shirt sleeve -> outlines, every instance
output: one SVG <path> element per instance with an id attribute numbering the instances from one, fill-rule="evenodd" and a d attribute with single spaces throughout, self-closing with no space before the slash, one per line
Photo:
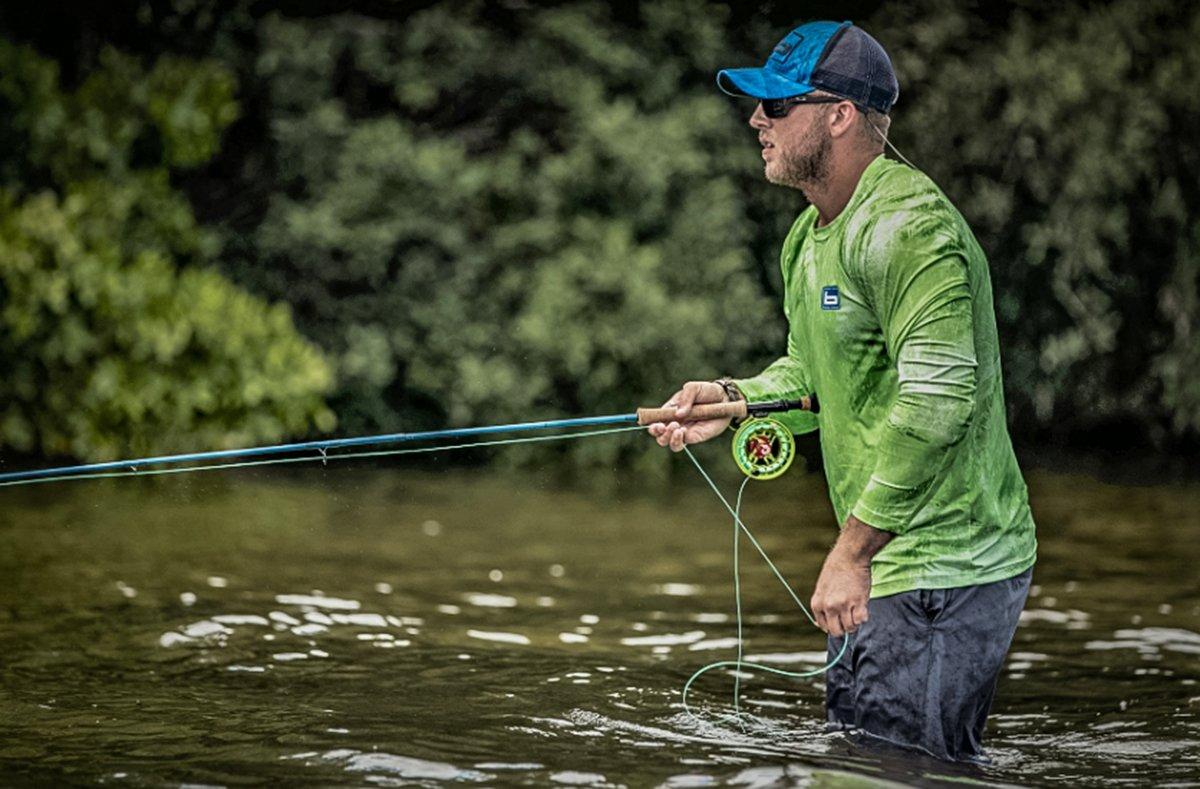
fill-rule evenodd
<path id="1" fill-rule="evenodd" d="M 916 514 L 927 503 L 954 450 L 966 434 L 975 410 L 977 360 L 974 339 L 972 294 L 963 247 L 955 224 L 945 216 L 899 212 L 881 218 L 870 230 L 862 249 L 861 287 L 878 318 L 887 350 L 898 372 L 898 394 L 879 436 L 871 475 L 851 513 L 875 528 L 900 534 L 908 530 Z"/>
<path id="2" fill-rule="evenodd" d="M 735 384 L 743 394 L 748 402 L 782 399 L 795 399 L 812 394 L 792 336 L 789 330 L 786 356 L 780 357 L 758 375 L 751 378 L 733 380 Z M 804 411 L 792 411 L 773 416 L 781 421 L 795 434 L 811 432 L 818 428 L 817 415 Z"/>
<path id="3" fill-rule="evenodd" d="M 794 399 L 813 394 L 805 368 L 792 334 L 792 317 L 788 308 L 787 292 L 790 287 L 790 269 L 807 231 L 815 217 L 815 209 L 811 206 L 796 219 L 785 240 L 780 255 L 780 263 L 784 286 L 784 311 L 789 329 L 787 339 L 787 354 L 772 363 L 758 375 L 751 378 L 733 380 L 748 402 L 758 402 L 767 400 Z M 806 411 L 791 411 L 773 415 L 795 434 L 809 433 L 819 428 L 817 415 Z"/>

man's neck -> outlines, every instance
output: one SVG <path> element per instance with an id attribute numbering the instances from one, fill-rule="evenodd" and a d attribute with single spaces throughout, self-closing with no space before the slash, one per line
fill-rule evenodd
<path id="1" fill-rule="evenodd" d="M 832 222 L 844 209 L 852 197 L 864 171 L 879 154 L 873 154 L 835 163 L 831 168 L 829 177 L 819 184 L 805 184 L 800 188 L 806 197 L 818 210 L 817 227 L 823 227 Z"/>

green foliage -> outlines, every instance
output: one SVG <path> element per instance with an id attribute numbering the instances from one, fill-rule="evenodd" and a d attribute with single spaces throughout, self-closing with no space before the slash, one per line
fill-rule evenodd
<path id="1" fill-rule="evenodd" d="M 232 77 L 219 66 L 164 57 L 146 74 L 132 58 L 107 49 L 98 68 L 71 94 L 61 92 L 54 64 L 0 39 L 0 99 L 6 110 L 0 136 L 13 144 L 1 161 L 5 187 L 0 192 L 0 362 L 7 373 L 0 382 L 0 445 L 20 451 L 94 459 L 186 448 L 240 445 L 333 426 L 335 420 L 321 398 L 331 385 L 330 371 L 317 349 L 296 334 L 287 305 L 272 306 L 234 286 L 206 263 L 215 245 L 197 226 L 188 203 L 169 183 L 167 168 L 198 165 L 215 152 L 221 131 L 235 116 Z"/>
<path id="2" fill-rule="evenodd" d="M 36 175 L 43 175 L 42 183 L 61 185 L 92 176 L 120 178 L 137 168 L 192 167 L 208 161 L 217 150 L 221 133 L 237 116 L 233 79 L 228 69 L 213 61 L 195 62 L 168 56 L 158 59 L 148 72 L 133 57 L 108 47 L 102 51 L 99 64 L 73 93 L 60 90 L 58 66 L 29 49 L 0 39 L 0 98 L 10 116 L 3 122 L 3 137 L 20 147 L 20 156 L 10 154 L 3 159 L 5 181 L 27 187 L 37 184 Z"/>
<path id="3" fill-rule="evenodd" d="M 259 21 L 254 64 L 274 168 L 252 243 L 244 243 L 241 224 L 229 234 L 244 254 L 231 273 L 260 292 L 295 303 L 303 327 L 336 357 L 342 384 L 334 405 L 354 428 L 471 422 L 502 417 L 607 411 L 655 400 L 684 377 L 749 372 L 780 345 L 776 255 L 783 233 L 801 206 L 798 194 L 764 184 L 742 105 L 715 92 L 711 74 L 720 65 L 758 62 L 785 26 L 753 22 L 747 52 L 734 52 L 724 8 L 665 1 L 640 4 L 636 18 L 613 19 L 603 5 L 582 3 L 505 15 L 492 6 L 436 6 L 396 22 L 352 16 L 300 21 L 271 15 Z M 1179 4 L 1120 1 L 1098 10 L 1014 8 L 985 20 L 951 2 L 890 6 L 863 22 L 893 53 L 903 88 L 893 127 L 895 140 L 947 190 L 975 228 L 992 262 L 1010 403 L 1019 432 L 1077 435 L 1102 426 L 1136 428 L 1161 445 L 1200 435 L 1200 382 L 1196 243 L 1200 193 L 1185 173 L 1197 170 L 1197 50 L 1189 45 L 1200 13 Z"/>
<path id="4" fill-rule="evenodd" d="M 877 24 L 894 57 L 903 88 L 893 128 L 897 144 L 930 172 L 965 212 L 991 259 L 1004 347 L 1007 385 L 1021 423 L 1081 429 L 1121 421 L 1146 427 L 1159 442 L 1200 432 L 1200 301 L 1198 297 L 1200 216 L 1200 151 L 1195 130 L 1200 122 L 1200 6 L 1168 2 L 1125 0 L 1088 9 L 1067 5 L 1050 13 L 1016 12 L 1006 30 L 985 29 L 953 3 L 938 1 L 892 8 Z"/>
<path id="5" fill-rule="evenodd" d="M 302 325 L 337 360 L 340 388 L 334 401 L 349 429 L 392 429 L 419 424 L 464 424 L 557 415 L 624 412 L 664 399 L 684 377 L 753 371 L 765 349 L 782 341 L 777 305 L 761 293 L 747 245 L 752 231 L 735 177 L 758 163 L 752 135 L 707 80 L 690 85 L 700 65 L 723 57 L 720 16 L 688 14 L 679 3 L 646 5 L 643 31 L 621 31 L 601 4 L 521 13 L 510 28 L 484 22 L 480 15 L 437 5 L 398 24 L 352 16 L 317 21 L 268 18 L 262 22 L 256 72 L 265 82 L 278 177 L 251 253 L 232 273 L 262 293 L 293 302 Z M 594 442 L 583 451 L 589 463 L 617 461 L 616 443 Z M 636 452 L 643 463 L 660 464 L 660 454 Z"/>
<path id="6" fill-rule="evenodd" d="M 6 185 L 4 242 L 43 261 L 97 259 L 136 269 L 144 256 L 185 266 L 176 283 L 216 261 L 233 281 L 294 309 L 298 327 L 324 350 L 337 374 L 331 402 L 345 433 L 620 411 L 659 400 L 683 378 L 750 373 L 782 347 L 777 256 L 783 234 L 803 203 L 799 193 L 764 184 L 745 104 L 722 96 L 712 83 L 717 67 L 757 63 L 794 19 L 722 5 L 660 0 L 636 5 L 443 3 L 385 18 L 351 14 L 293 19 L 247 2 L 167 1 L 129 23 L 152 57 L 141 60 L 105 48 L 70 93 L 60 90 L 57 66 L 27 50 L 0 43 L 0 183 Z M 891 131 L 896 144 L 943 187 L 969 220 L 991 260 L 1009 401 L 1018 436 L 1083 438 L 1118 426 L 1173 447 L 1200 438 L 1200 138 L 1200 9 L 1179 2 L 1120 0 L 1087 8 L 1031 4 L 969 8 L 943 0 L 888 5 L 861 21 L 891 52 L 903 88 Z M 292 346 L 297 361 L 293 405 L 247 405 L 216 420 L 230 436 L 250 424 L 257 437 L 329 423 L 314 398 L 330 376 L 282 323 L 256 347 Z M 662 453 L 617 454 L 615 441 L 572 445 L 573 462 L 590 467 L 636 458 L 645 470 L 665 463 Z M 77 252 L 24 234 L 44 214 L 46 226 L 108 225 Z M 243 355 L 212 347 L 214 369 Z M 833 5 L 804 9 L 812 17 L 843 15 Z M 186 49 L 215 55 L 199 62 L 171 54 Z M 193 204 L 220 239 L 196 227 Z M 26 302 L 45 303 L 41 292 L 31 278 Z M 221 133 L 241 114 L 220 152 Z M 234 103 L 235 71 L 243 104 Z"/>
<path id="7" fill-rule="evenodd" d="M 250 244 L 230 232 L 243 254 L 231 273 L 264 294 L 294 302 L 304 328 L 336 357 L 341 380 L 335 407 L 355 429 L 614 410 L 657 399 L 681 378 L 751 370 L 781 344 L 776 255 L 782 235 L 800 207 L 798 194 L 764 184 L 742 104 L 717 94 L 711 80 L 716 66 L 758 62 L 786 25 L 750 24 L 750 52 L 734 53 L 724 8 L 662 1 L 640 5 L 635 19 L 614 20 L 601 5 L 579 4 L 505 15 L 484 7 L 435 6 L 398 22 L 358 17 L 259 20 L 252 72 L 260 87 L 273 179 Z M 1196 50 L 1188 45 L 1200 14 L 1180 4 L 1119 1 L 1098 10 L 1011 11 L 988 22 L 947 1 L 920 4 L 888 7 L 863 23 L 892 51 L 903 87 L 893 136 L 947 191 L 972 223 L 992 261 L 1010 401 L 1018 430 L 1071 434 L 1118 423 L 1141 429 L 1161 444 L 1200 434 L 1200 379 L 1195 244 L 1200 196 L 1185 174 L 1196 170 Z"/>

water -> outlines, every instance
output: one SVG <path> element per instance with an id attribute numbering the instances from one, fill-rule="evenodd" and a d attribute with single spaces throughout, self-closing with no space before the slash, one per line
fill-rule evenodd
<path id="1" fill-rule="evenodd" d="M 976 772 L 870 750 L 823 731 L 821 683 L 753 675 L 743 680 L 744 725 L 728 720 L 732 678 L 715 671 L 697 683 L 700 720 L 683 713 L 680 688 L 695 668 L 734 656 L 730 523 L 704 486 L 614 483 L 604 490 L 562 490 L 536 474 L 517 479 L 481 472 L 437 473 L 347 465 L 276 472 L 257 470 L 145 480 L 111 480 L 0 490 L 0 733 L 0 782 L 154 784 L 288 783 L 378 785 L 430 784 L 852 786 L 972 780 L 992 783 L 1094 785 L 1200 785 L 1200 486 L 1125 487 L 1039 472 L 1030 480 L 1042 549 L 1034 589 L 1000 684 L 988 745 L 995 764 Z M 766 548 L 806 600 L 834 530 L 821 479 L 794 473 L 776 482 L 751 484 L 744 515 Z M 823 642 L 756 557 L 744 551 L 747 654 L 798 670 L 821 662 Z M 713 450 L 701 456 L 716 466 L 725 456 Z"/>

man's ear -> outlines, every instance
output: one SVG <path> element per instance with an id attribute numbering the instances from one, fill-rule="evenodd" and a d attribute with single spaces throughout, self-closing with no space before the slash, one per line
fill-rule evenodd
<path id="1" fill-rule="evenodd" d="M 857 111 L 849 101 L 839 103 L 834 105 L 834 110 L 830 115 L 828 123 L 830 135 L 835 138 L 840 137 L 850 132 L 853 128 L 855 115 Z"/>

